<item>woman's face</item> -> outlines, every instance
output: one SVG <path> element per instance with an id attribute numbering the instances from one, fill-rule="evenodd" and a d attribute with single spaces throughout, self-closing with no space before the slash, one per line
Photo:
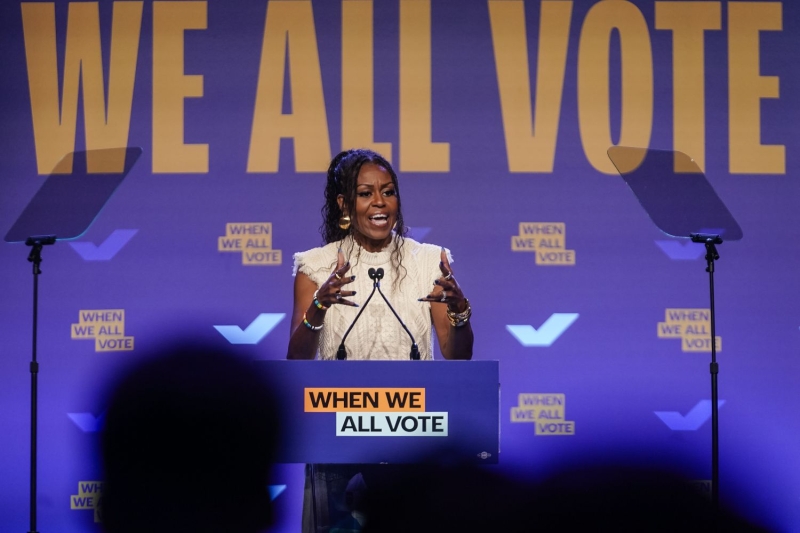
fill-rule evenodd
<path id="1" fill-rule="evenodd" d="M 356 189 L 355 212 L 350 215 L 355 232 L 355 238 L 366 250 L 373 252 L 379 251 L 391 242 L 391 233 L 397 219 L 398 204 L 395 186 L 389 173 L 382 167 L 373 163 L 365 163 L 361 168 L 358 176 Z M 344 198 L 340 195 L 339 200 L 340 208 L 342 207 Z"/>

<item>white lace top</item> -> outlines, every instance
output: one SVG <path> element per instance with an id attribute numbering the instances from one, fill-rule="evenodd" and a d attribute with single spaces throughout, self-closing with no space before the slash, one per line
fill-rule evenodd
<path id="1" fill-rule="evenodd" d="M 403 239 L 401 268 L 393 263 L 392 253 L 398 241 L 393 241 L 385 250 L 376 253 L 368 252 L 348 237 L 343 241 L 294 254 L 294 276 L 299 270 L 320 286 L 326 281 L 335 267 L 337 260 L 337 251 L 340 247 L 351 265 L 348 275 L 355 275 L 357 279 L 345 287 L 349 290 L 354 290 L 358 293 L 349 299 L 362 307 L 372 290 L 373 282 L 368 275 L 369 268 L 383 267 L 385 274 L 380 285 L 382 291 L 415 338 L 422 360 L 433 359 L 432 340 L 432 322 L 429 303 L 416 301 L 432 292 L 434 280 L 442 275 L 439 267 L 441 247 L 419 243 L 409 238 Z M 409 360 L 411 341 L 377 290 L 345 341 L 348 360 Z M 334 359 L 342 337 L 361 309 L 344 305 L 332 305 L 325 315 L 324 326 L 320 333 L 318 358 L 327 360 Z M 398 275 L 402 281 L 396 283 Z"/>

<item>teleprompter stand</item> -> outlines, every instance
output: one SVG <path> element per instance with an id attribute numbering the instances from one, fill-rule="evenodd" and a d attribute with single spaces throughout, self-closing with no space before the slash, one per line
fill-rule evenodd
<path id="1" fill-rule="evenodd" d="M 718 483 L 719 477 L 719 452 L 718 423 L 718 376 L 719 368 L 716 357 L 715 312 L 714 280 L 715 262 L 720 258 L 715 245 L 724 242 L 719 235 L 694 233 L 689 236 L 694 243 L 704 243 L 706 250 L 705 258 L 707 263 L 706 271 L 709 275 L 710 299 L 710 320 L 711 354 L 710 372 L 711 376 L 711 396 L 712 450 L 712 500 L 715 510 L 719 505 Z"/>
<path id="2" fill-rule="evenodd" d="M 38 382 L 39 364 L 37 360 L 38 318 L 38 289 L 43 246 L 55 244 L 57 240 L 76 239 L 86 232 L 131 168 L 141 153 L 141 148 L 115 148 L 82 152 L 74 152 L 64 156 L 25 208 L 5 237 L 5 241 L 10 243 L 23 242 L 31 248 L 27 259 L 33 265 L 33 300 L 32 357 L 29 367 L 31 378 L 31 406 L 30 421 L 31 431 L 30 454 L 30 524 L 29 533 L 37 533 L 37 472 Z"/>
<path id="3" fill-rule="evenodd" d="M 608 149 L 608 155 L 621 176 L 635 194 L 641 205 L 658 228 L 667 235 L 678 238 L 688 238 L 705 246 L 710 289 L 711 403 L 712 442 L 711 461 L 711 496 L 714 509 L 719 508 L 719 464 L 718 379 L 719 367 L 716 357 L 715 309 L 714 283 L 715 261 L 720 258 L 715 246 L 723 242 L 722 235 L 728 241 L 741 239 L 743 235 L 740 227 L 693 159 L 682 152 L 615 146 Z"/>

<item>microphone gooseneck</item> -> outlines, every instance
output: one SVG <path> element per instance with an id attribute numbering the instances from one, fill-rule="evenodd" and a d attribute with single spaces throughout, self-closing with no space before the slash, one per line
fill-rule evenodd
<path id="1" fill-rule="evenodd" d="M 370 277 L 376 280 L 374 285 L 373 292 L 376 289 L 399 322 L 402 327 L 410 338 L 412 344 L 410 354 L 410 360 L 419 360 L 420 358 L 419 350 L 416 342 L 413 336 L 381 290 L 379 280 L 383 278 L 384 274 L 383 268 L 378 268 L 375 274 L 375 278 L 373 278 L 370 268 Z"/>
<path id="2" fill-rule="evenodd" d="M 378 269 L 377 272 L 374 268 L 370 268 L 368 271 L 369 278 L 373 280 L 373 289 L 357 315 L 346 331 L 337 350 L 336 356 L 337 360 L 347 360 L 347 354 L 345 346 L 345 341 L 350 332 L 361 315 L 374 294 L 379 284 L 379 280 L 383 277 L 383 269 Z M 378 271 L 380 272 L 380 277 L 378 277 Z"/>

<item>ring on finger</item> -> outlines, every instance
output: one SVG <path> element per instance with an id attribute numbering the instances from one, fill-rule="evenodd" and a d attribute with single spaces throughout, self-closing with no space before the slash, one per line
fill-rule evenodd
<path id="1" fill-rule="evenodd" d="M 453 276 L 452 277 L 452 272 L 449 272 L 443 279 L 447 281 L 451 280 Z"/>
<path id="2" fill-rule="evenodd" d="M 447 291 L 443 291 L 441 297 L 440 301 L 442 302 L 446 301 L 447 295 Z"/>
<path id="3" fill-rule="evenodd" d="M 337 273 L 339 272 L 334 272 L 335 277 L 339 280 L 342 280 L 342 277 Z"/>
<path id="4" fill-rule="evenodd" d="M 335 295 L 337 301 L 340 301 L 342 298 L 342 294 L 340 292 L 336 292 Z"/>

